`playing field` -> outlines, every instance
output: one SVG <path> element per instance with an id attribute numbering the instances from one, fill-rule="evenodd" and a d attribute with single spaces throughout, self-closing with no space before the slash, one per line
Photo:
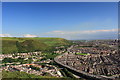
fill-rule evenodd
<path id="1" fill-rule="evenodd" d="M 89 55 L 86 53 L 75 53 L 78 55 Z"/>

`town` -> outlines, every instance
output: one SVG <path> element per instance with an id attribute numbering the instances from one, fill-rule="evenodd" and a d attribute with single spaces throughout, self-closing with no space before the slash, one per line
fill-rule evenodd
<path id="1" fill-rule="evenodd" d="M 120 80 L 120 57 L 119 57 L 120 55 L 118 51 L 118 40 L 112 40 L 114 41 L 108 40 L 103 40 L 99 41 L 92 41 L 82 42 L 78 41 L 73 43 L 80 43 L 76 45 L 73 45 L 69 48 L 68 48 L 67 52 L 56 58 L 56 62 L 57 60 L 59 64 L 65 65 L 69 68 L 82 73 L 84 74 L 85 71 L 86 75 L 93 75 L 102 77 L 110 79 L 114 79 L 119 78 Z"/>
<path id="2" fill-rule="evenodd" d="M 9 54 L 0 55 L 1 56 L 0 59 L 2 60 L 2 64 L 1 65 L 3 66 L 1 70 L 12 71 L 12 72 L 15 71 L 25 72 L 31 74 L 33 74 L 41 76 L 49 76 L 58 77 L 62 77 L 62 75 L 59 71 L 59 69 L 55 66 L 48 64 L 49 63 L 53 61 L 49 59 L 45 60 L 43 59 L 44 57 L 41 52 L 32 52 L 30 53 L 25 53 Z M 17 61 L 14 60 L 17 59 Z"/>
<path id="3" fill-rule="evenodd" d="M 118 42 L 120 41 L 116 40 L 92 40 L 86 41 L 88 40 L 80 41 L 82 40 L 74 41 L 75 40 L 71 41 L 73 43 L 70 47 L 66 48 L 64 46 L 56 47 L 56 51 L 52 51 L 54 52 L 50 55 L 57 55 L 52 58 L 46 58 L 46 57 L 48 54 L 41 52 L 43 51 L 35 52 L 23 53 L 5 54 L 1 54 L 0 60 L 2 61 L 2 65 L 1 70 L 10 71 L 12 72 L 15 71 L 25 72 L 29 74 L 33 74 L 41 76 L 45 76 L 60 77 L 64 77 L 64 76 L 61 72 L 59 66 L 57 66 L 50 63 L 54 63 L 56 62 L 58 64 L 67 66 L 70 68 L 74 68 L 76 71 L 85 73 L 92 75 L 108 78 L 115 80 L 115 79 L 120 78 L 120 55 L 118 52 L 119 47 Z M 75 76 L 73 72 L 72 74 Z M 57 62 L 58 60 L 58 63 Z M 63 67 L 64 69 L 64 66 Z"/>

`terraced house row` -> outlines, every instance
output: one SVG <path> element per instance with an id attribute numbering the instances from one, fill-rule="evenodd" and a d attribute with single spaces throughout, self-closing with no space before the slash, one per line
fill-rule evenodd
<path id="1" fill-rule="evenodd" d="M 97 47 L 99 48 L 91 47 L 82 47 L 81 49 L 81 47 L 77 45 L 77 46 L 75 45 L 71 46 L 68 50 L 68 52 L 58 58 L 58 61 L 65 65 L 66 65 L 79 71 L 81 71 L 94 75 L 102 76 L 111 77 L 120 77 L 120 57 L 119 57 L 120 55 L 117 49 L 118 48 L 112 48 L 110 45 L 112 44 L 113 46 L 114 43 L 114 46 L 117 46 L 117 41 L 116 44 L 113 40 L 113 44 L 112 43 L 108 45 L 109 42 L 105 42 L 104 45 L 106 45 L 109 47 L 104 47 L 102 50 L 102 46 Z M 89 53 L 89 56 L 88 54 L 84 55 L 80 55 L 75 53 Z M 97 53 L 98 52 L 100 53 Z"/>

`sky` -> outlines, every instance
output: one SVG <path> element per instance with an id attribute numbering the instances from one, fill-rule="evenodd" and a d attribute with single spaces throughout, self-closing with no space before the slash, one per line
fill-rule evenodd
<path id="1" fill-rule="evenodd" d="M 119 0 L 2 0 L 2 2 L 119 2 Z"/>
<path id="2" fill-rule="evenodd" d="M 2 34 L 0 34 L 0 36 L 5 37 L 58 37 L 67 39 L 71 40 L 86 39 L 115 39 L 117 38 L 118 24 L 118 3 L 116 2 L 3 2 L 2 5 Z"/>

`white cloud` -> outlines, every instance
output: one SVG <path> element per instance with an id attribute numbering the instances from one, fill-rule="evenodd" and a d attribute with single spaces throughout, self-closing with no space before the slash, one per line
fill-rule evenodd
<path id="1" fill-rule="evenodd" d="M 59 34 L 89 34 L 101 32 L 115 32 L 119 30 L 117 29 L 112 29 L 108 30 L 91 30 L 79 31 L 57 31 L 47 32 L 50 34 L 56 34 L 54 33 Z"/>
<path id="2" fill-rule="evenodd" d="M 0 34 L 0 37 L 13 37 L 9 34 Z"/>
<path id="3" fill-rule="evenodd" d="M 47 35 L 55 37 L 60 37 L 68 39 L 89 39 L 98 37 L 99 38 L 111 38 L 115 36 L 115 34 L 113 34 L 118 32 L 118 29 L 104 29 L 102 30 L 87 30 L 81 31 L 83 30 L 79 31 L 60 31 L 60 30 L 48 32 Z"/>
<path id="4" fill-rule="evenodd" d="M 37 37 L 37 35 L 26 34 L 24 35 L 22 36 L 24 37 Z"/>

